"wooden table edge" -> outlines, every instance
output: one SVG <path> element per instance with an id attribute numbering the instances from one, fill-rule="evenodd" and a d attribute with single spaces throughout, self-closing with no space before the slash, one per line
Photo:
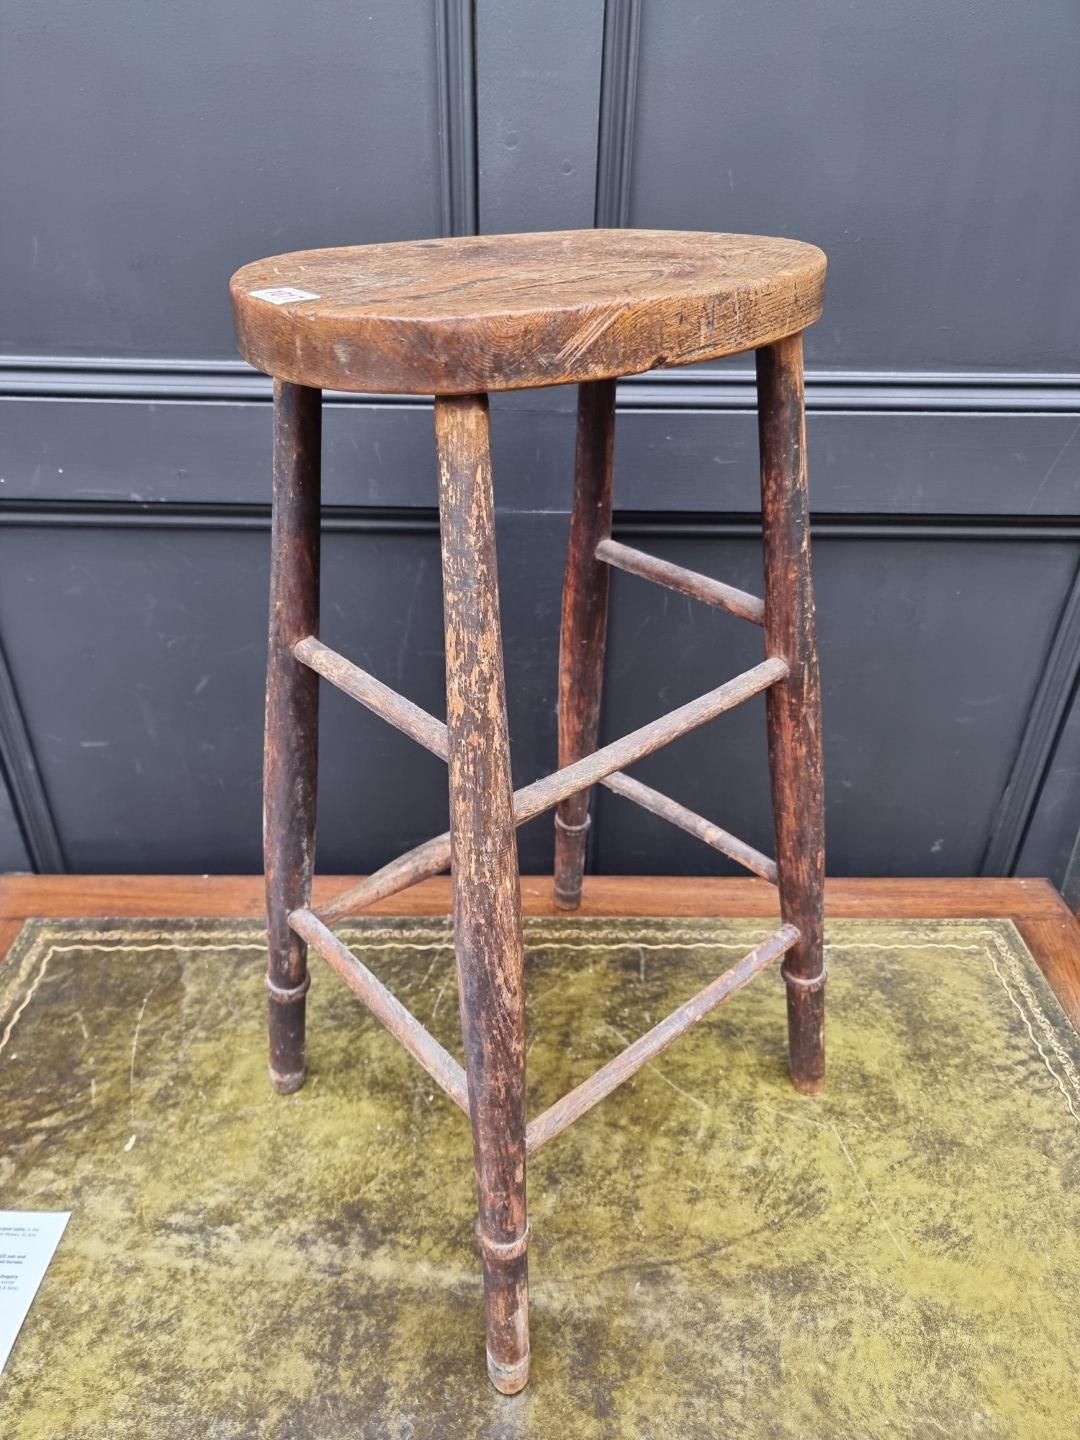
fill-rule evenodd
<path id="1" fill-rule="evenodd" d="M 826 888 L 826 914 L 834 918 L 1007 918 L 1013 920 L 1073 1023 L 1080 1029 L 1080 923 L 1048 880 L 1035 878 L 917 879 L 829 879 Z M 5 954 L 25 919 L 57 917 L 169 918 L 230 916 L 262 918 L 263 888 L 260 876 L 93 876 L 8 874 L 0 877 L 0 955 Z M 708 877 L 593 877 L 587 877 L 580 914 L 598 916 L 776 916 L 776 891 L 764 882 L 752 879 Z M 428 880 L 370 909 L 372 914 L 421 916 L 449 914 L 450 886 L 446 876 Z M 523 876 L 523 908 L 528 915 L 556 915 L 550 876 Z M 320 877 L 316 883 L 316 903 L 353 883 L 349 877 Z"/>
<path id="2" fill-rule="evenodd" d="M 103 915 L 158 918 L 192 916 L 262 916 L 263 888 L 260 876 L 4 875 L 0 876 L 0 921 L 39 917 Z M 1000 917 L 1077 922 L 1049 880 L 1006 878 L 946 879 L 838 878 L 826 882 L 827 912 L 838 918 L 873 916 L 881 918 Z M 755 879 L 707 877 L 587 876 L 581 914 L 606 915 L 775 915 L 777 894 L 769 884 Z M 450 913 L 450 878 L 440 875 L 370 908 L 376 914 L 433 915 Z M 527 914 L 555 914 L 551 876 L 522 876 L 523 905 Z M 356 877 L 318 877 L 315 888 L 315 904 L 356 882 Z"/>

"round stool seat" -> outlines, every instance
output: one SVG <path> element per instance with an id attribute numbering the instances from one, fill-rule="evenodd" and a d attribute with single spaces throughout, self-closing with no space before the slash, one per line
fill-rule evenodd
<path id="1" fill-rule="evenodd" d="M 710 360 L 764 345 L 800 331 L 820 317 L 827 259 L 816 246 L 788 239 L 698 232 L 638 230 L 579 230 L 426 240 L 295 252 L 254 262 L 236 271 L 230 286 L 241 353 L 255 368 L 295 384 L 327 389 L 424 394 L 466 394 L 613 378 L 658 367 Z"/>

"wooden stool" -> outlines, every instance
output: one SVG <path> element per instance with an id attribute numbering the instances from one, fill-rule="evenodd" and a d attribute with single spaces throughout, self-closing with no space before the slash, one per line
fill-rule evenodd
<path id="1" fill-rule="evenodd" d="M 274 377 L 274 450 L 270 636 L 266 723 L 264 836 L 268 910 L 270 1074 L 279 1092 L 293 1092 L 303 1083 L 308 946 L 324 958 L 459 1106 L 472 1125 L 485 1291 L 489 1374 L 499 1391 L 514 1393 L 528 1380 L 526 1159 L 774 960 L 785 956 L 791 1075 L 798 1089 L 814 1092 L 824 1079 L 823 846 L 820 710 L 810 571 L 801 331 L 821 314 L 826 259 L 815 246 L 782 239 L 684 232 L 591 230 L 424 241 L 293 253 L 248 264 L 230 282 L 241 351 L 251 364 Z M 682 827 L 778 886 L 783 925 L 734 966 L 532 1122 L 526 1120 L 523 952 L 515 826 L 555 806 L 557 903 L 573 910 L 581 898 L 590 789 L 598 781 Z M 320 390 L 434 394 L 445 611 L 447 719 L 446 726 L 317 640 L 320 513 Z M 611 538 L 615 381 L 618 376 L 756 349 L 765 572 L 764 600 L 618 543 Z M 512 794 L 499 615 L 487 392 L 570 382 L 579 384 L 574 497 L 562 616 L 556 772 Z M 452 828 L 329 901 L 312 909 L 319 675 L 448 761 Z M 750 670 L 611 744 L 597 747 L 610 566 L 642 576 L 763 626 L 765 659 Z M 464 1069 L 336 937 L 330 924 L 449 866 L 453 877 L 455 946 L 465 1061 Z M 623 773 L 636 761 L 761 691 L 766 695 L 777 862 Z"/>

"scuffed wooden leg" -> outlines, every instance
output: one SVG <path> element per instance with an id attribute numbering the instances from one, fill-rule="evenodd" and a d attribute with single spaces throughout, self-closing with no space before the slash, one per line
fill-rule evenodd
<path id="1" fill-rule="evenodd" d="M 609 592 L 609 567 L 594 557 L 599 541 L 610 537 L 612 516 L 615 380 L 604 380 L 579 385 L 574 494 L 563 595 L 558 698 L 558 762 L 560 769 L 590 754 L 597 746 L 602 692 Z M 554 890 L 556 903 L 561 909 L 575 909 L 580 904 L 590 816 L 590 790 L 584 790 L 558 805 L 555 820 Z"/>
<path id="2" fill-rule="evenodd" d="M 271 1082 L 280 1093 L 290 1093 L 303 1085 L 306 994 L 308 986 L 307 947 L 288 926 L 288 913 L 309 903 L 314 850 L 317 759 L 318 675 L 295 659 L 291 648 L 304 636 L 317 634 L 320 521 L 321 391 L 275 380 L 274 419 L 273 503 L 269 639 L 264 768 L 264 857 L 268 929 L 269 1061 Z"/>
<path id="3" fill-rule="evenodd" d="M 478 1235 L 484 1270 L 488 1371 L 497 1390 L 512 1395 L 527 1384 L 529 1367 L 525 1129 L 524 982 L 519 885 L 499 615 L 487 398 L 480 395 L 435 399 L 435 417 L 438 451 L 446 639 L 447 711 L 455 945 L 478 1196 Z"/>
<path id="4" fill-rule="evenodd" d="M 782 919 L 798 928 L 803 939 L 785 958 L 782 971 L 787 987 L 790 1068 L 794 1086 L 808 1094 L 820 1090 L 825 1080 L 825 974 L 823 956 L 824 835 L 820 685 L 816 650 L 811 571 L 801 336 L 793 336 L 757 351 L 757 371 L 765 574 L 765 640 L 767 654 L 787 660 L 790 675 L 767 692 L 768 737 Z"/>

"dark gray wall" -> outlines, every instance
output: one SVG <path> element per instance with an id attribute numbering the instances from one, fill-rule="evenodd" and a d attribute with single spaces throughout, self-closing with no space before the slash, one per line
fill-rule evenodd
<path id="1" fill-rule="evenodd" d="M 620 223 L 785 233 L 821 243 L 831 260 L 827 316 L 808 336 L 811 473 L 826 706 L 830 870 L 850 874 L 1068 873 L 1080 818 L 1080 376 L 1077 372 L 1080 100 L 1080 12 L 1067 0 L 1020 11 L 1014 5 L 873 7 L 846 0 L 783 0 L 768 7 L 670 1 L 376 0 L 361 8 L 331 0 L 301 11 L 275 0 L 167 9 L 0 0 L 0 346 L 0 868 L 247 872 L 259 866 L 259 781 L 268 517 L 269 385 L 235 360 L 224 284 L 240 262 L 284 249 L 451 233 Z M 441 616 L 430 407 L 422 401 L 331 396 L 326 409 L 326 639 L 431 709 L 441 710 Z M 747 361 L 632 379 L 619 388 L 618 532 L 636 544 L 752 588 L 760 583 L 753 400 Z M 572 391 L 503 396 L 492 407 L 515 776 L 523 783 L 553 766 L 556 634 L 572 448 Z M 446 824 L 443 767 L 331 691 L 325 695 L 320 865 L 326 870 L 368 870 Z M 604 731 L 611 738 L 753 661 L 755 631 L 617 575 Z M 642 777 L 769 847 L 761 708 L 750 705 L 641 766 Z M 711 854 L 605 793 L 599 798 L 593 864 L 605 872 L 707 872 L 724 868 Z M 550 865 L 549 821 L 522 830 L 523 867 Z"/>

